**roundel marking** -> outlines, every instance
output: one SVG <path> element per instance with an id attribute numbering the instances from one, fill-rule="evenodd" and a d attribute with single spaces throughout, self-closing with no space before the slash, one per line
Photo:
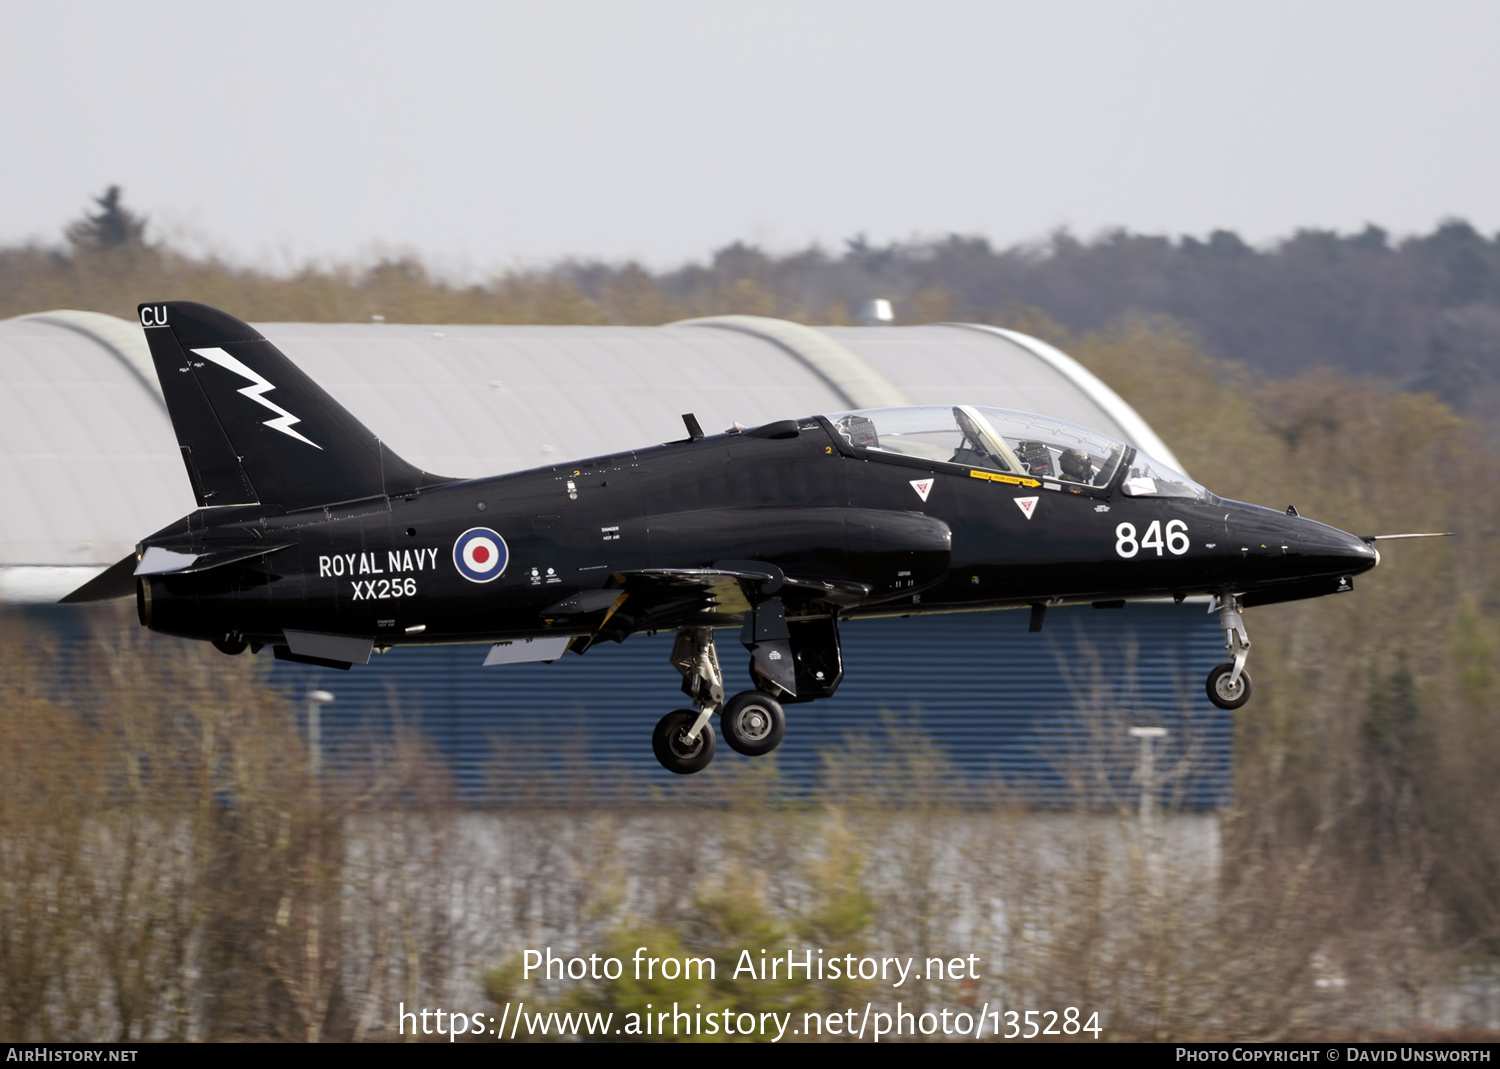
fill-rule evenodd
<path id="1" fill-rule="evenodd" d="M 455 542 L 453 550 L 453 561 L 458 572 L 467 580 L 478 583 L 487 583 L 499 577 L 504 571 L 508 562 L 508 549 L 504 540 L 498 533 L 488 528 L 476 527 L 465 531 Z"/>

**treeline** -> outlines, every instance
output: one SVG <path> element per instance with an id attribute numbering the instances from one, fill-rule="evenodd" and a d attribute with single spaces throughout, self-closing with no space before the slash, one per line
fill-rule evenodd
<path id="1" fill-rule="evenodd" d="M 366 321 L 377 314 L 390 321 L 437 322 L 658 324 L 697 315 L 732 313 L 772 315 L 814 324 L 845 324 L 870 297 L 892 298 L 900 322 L 1003 321 L 1031 308 L 1067 330 L 1086 331 L 1141 318 L 1171 317 L 1208 353 L 1277 378 L 1315 367 L 1335 368 L 1404 389 L 1433 392 L 1463 412 L 1486 416 L 1500 398 L 1500 236 L 1487 237 L 1460 219 L 1443 222 L 1430 233 L 1397 241 L 1373 224 L 1355 235 L 1307 229 L 1266 247 L 1254 248 L 1229 230 L 1175 239 L 1116 230 L 1086 241 L 1062 231 L 1040 242 L 998 249 L 982 238 L 960 236 L 879 246 L 857 237 L 835 251 L 817 248 L 777 255 L 738 243 L 714 252 L 707 262 L 654 272 L 635 264 L 574 261 L 504 273 L 479 284 L 455 285 L 436 278 L 415 258 L 391 258 L 372 265 L 312 266 L 283 276 L 182 255 L 150 242 L 148 222 L 125 207 L 117 187 L 98 199 L 99 211 L 68 226 L 66 246 L 0 249 L 0 317 L 63 306 L 130 315 L 138 301 L 166 297 L 217 303 L 250 320 Z"/>

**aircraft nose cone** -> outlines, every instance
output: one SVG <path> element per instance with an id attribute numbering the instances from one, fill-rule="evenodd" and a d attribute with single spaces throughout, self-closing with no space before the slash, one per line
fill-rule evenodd
<path id="1" fill-rule="evenodd" d="M 1360 571 L 1368 570 L 1379 564 L 1379 554 L 1374 545 L 1352 535 L 1347 535 L 1341 555 L 1350 561 L 1355 568 Z"/>
<path id="2" fill-rule="evenodd" d="M 1379 556 L 1373 545 L 1356 536 L 1332 527 L 1307 521 L 1307 527 L 1290 540 L 1292 544 L 1287 547 L 1288 553 L 1302 558 L 1303 563 L 1320 571 L 1358 574 L 1376 566 Z"/>
<path id="3" fill-rule="evenodd" d="M 1373 544 L 1360 537 L 1343 531 L 1329 528 L 1338 536 L 1337 540 L 1344 554 L 1353 559 L 1373 562 L 1377 555 Z"/>

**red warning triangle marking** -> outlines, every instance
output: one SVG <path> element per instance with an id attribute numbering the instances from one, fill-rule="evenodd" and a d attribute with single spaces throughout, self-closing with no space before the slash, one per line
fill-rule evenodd
<path id="1" fill-rule="evenodd" d="M 929 494 L 934 482 L 933 478 L 918 480 L 912 480 L 910 484 L 924 503 L 927 501 Z"/>
<path id="2" fill-rule="evenodd" d="M 1013 499 L 1029 521 L 1032 518 L 1039 498 L 1034 496 Z"/>

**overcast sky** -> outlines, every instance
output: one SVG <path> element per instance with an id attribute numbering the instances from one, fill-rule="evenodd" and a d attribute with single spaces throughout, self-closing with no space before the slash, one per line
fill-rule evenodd
<path id="1" fill-rule="evenodd" d="M 864 232 L 877 241 L 960 232 L 1010 245 L 1064 225 L 1086 236 L 1108 226 L 1181 235 L 1228 227 L 1259 243 L 1306 226 L 1353 230 L 1372 220 L 1400 234 L 1424 231 L 1445 216 L 1464 216 L 1485 231 L 1500 229 L 1499 4 L 1471 2 L 1041 2 L 686 0 L 372 3 L 42 3 L 8 3 L 0 43 L 0 242 L 60 240 L 62 227 L 112 182 L 151 220 L 155 236 L 266 267 L 316 258 L 364 260 L 379 250 L 414 250 L 440 266 L 473 273 L 573 256 L 679 264 L 739 238 L 780 251 Z"/>

